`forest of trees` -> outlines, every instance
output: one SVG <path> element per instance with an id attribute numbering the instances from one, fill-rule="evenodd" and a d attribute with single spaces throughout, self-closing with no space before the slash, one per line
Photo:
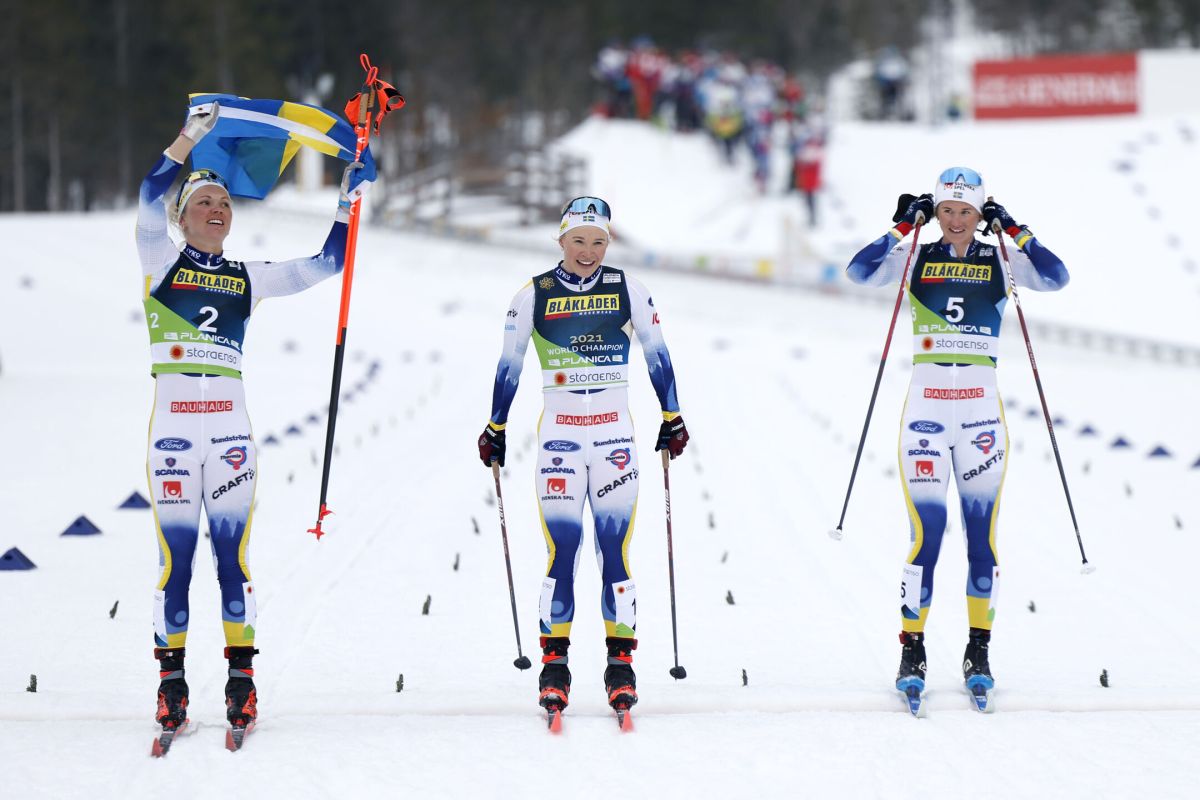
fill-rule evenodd
<path id="1" fill-rule="evenodd" d="M 0 36 L 0 211 L 86 209 L 131 203 L 142 172 L 181 127 L 189 91 L 220 91 L 255 97 L 303 100 L 328 74 L 334 88 L 320 103 L 338 110 L 361 81 L 358 52 L 366 51 L 410 101 L 393 127 L 410 143 L 437 138 L 460 148 L 480 148 L 513 117 L 553 110 L 555 126 L 579 120 L 596 97 L 589 71 L 598 49 L 611 39 L 647 35 L 663 48 L 712 47 L 771 60 L 817 81 L 851 59 L 869 56 L 888 43 L 905 49 L 919 41 L 921 15 L 944 13 L 973 0 L 610 0 L 587 4 L 538 0 L 358 0 L 352 4 L 310 0 L 214 0 L 165 3 L 149 0 L 3 0 L 4 29 Z M 1114 50 L 1200 45 L 1200 0 L 1008 0 L 1001 4 L 974 2 L 977 14 L 1013 36 L 1023 52 Z"/>

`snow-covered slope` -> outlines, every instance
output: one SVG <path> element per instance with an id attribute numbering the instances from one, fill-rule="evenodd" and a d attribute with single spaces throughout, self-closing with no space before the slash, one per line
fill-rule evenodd
<path id="1" fill-rule="evenodd" d="M 966 628 L 962 538 L 947 536 L 929 628 L 930 717 L 914 721 L 890 688 L 898 656 L 896 592 L 909 535 L 895 468 L 895 432 L 908 373 L 906 344 L 893 348 L 841 543 L 824 534 L 836 522 L 887 324 L 888 309 L 791 290 L 641 270 L 661 314 L 693 443 L 671 470 L 682 680 L 674 683 L 661 483 L 650 448 L 658 418 L 648 378 L 635 367 L 631 394 L 645 471 L 631 563 L 639 585 L 638 732 L 622 737 L 602 701 L 603 635 L 594 601 L 600 583 L 590 556 L 582 558 L 571 662 L 575 677 L 565 736 L 549 738 L 535 709 L 536 674 L 518 672 L 491 475 L 476 462 L 474 440 L 486 419 L 507 299 L 553 258 L 367 229 L 362 234 L 345 378 L 354 400 L 343 403 L 330 495 L 332 532 L 318 544 L 305 531 L 315 519 L 324 425 L 306 420 L 327 401 L 338 285 L 262 304 L 250 329 L 246 366 L 248 400 L 262 454 L 251 563 L 259 596 L 261 729 L 236 756 L 222 750 L 224 667 L 215 578 L 203 565 L 196 570 L 188 664 L 197 732 L 161 763 L 148 758 L 156 676 L 149 614 L 158 560 L 149 512 L 114 510 L 127 494 L 144 489 L 144 434 L 152 397 L 130 215 L 0 217 L 8 257 L 0 272 L 0 475 L 5 511 L 0 551 L 17 545 L 39 568 L 0 574 L 0 792 L 10 797 L 319 796 L 507 797 L 548 791 L 573 797 L 1018 796 L 1190 796 L 1200 701 L 1186 670 L 1200 655 L 1191 627 L 1197 607 L 1190 574 L 1199 554 L 1197 372 L 1035 343 L 1089 557 L 1100 570 L 1085 578 L 1015 321 L 1010 318 L 1000 370 L 1013 440 L 999 541 L 1003 573 L 992 659 L 1000 712 L 987 718 L 970 711 L 957 674 Z M 539 391 L 524 385 L 512 410 L 505 500 L 524 653 L 536 655 L 536 598 L 545 558 L 530 474 Z M 995 192 L 1066 256 L 1077 277 L 1066 292 L 1028 299 L 1030 314 L 1085 314 L 1091 280 L 1110 281 L 1124 263 L 1089 260 L 1081 247 L 1109 223 L 1057 212 L 1050 198 L 996 178 Z M 241 209 L 228 248 L 241 258 L 282 257 L 317 250 L 324 225 Z M 860 194 L 862 237 L 878 235 L 897 191 L 925 184 L 951 153 L 893 159 L 896 178 L 873 182 Z M 619 224 L 655 227 L 640 216 L 667 207 L 598 183 L 614 195 Z M 57 536 L 80 513 L 104 531 L 90 538 Z M 871 130 L 839 136 L 870 150 Z M 980 169 L 1019 171 L 999 154 Z M 1184 304 L 1182 279 L 1161 302 Z M 831 175 L 859 175 L 831 160 Z M 1146 457 L 1160 443 L 1175 456 Z"/>

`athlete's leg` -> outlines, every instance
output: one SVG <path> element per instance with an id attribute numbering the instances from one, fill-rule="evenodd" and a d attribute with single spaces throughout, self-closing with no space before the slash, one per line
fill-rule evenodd
<path id="1" fill-rule="evenodd" d="M 961 430 L 954 451 L 954 465 L 962 508 L 963 525 L 968 557 L 968 575 L 966 593 L 970 628 L 990 630 L 993 622 L 995 585 L 999 574 L 996 537 L 1001 492 L 1007 465 L 1008 436 L 999 400 L 995 396 L 972 402 L 964 417 L 960 412 Z"/>
<path id="2" fill-rule="evenodd" d="M 253 647 L 256 624 L 256 605 L 248 558 L 257 469 L 256 450 L 245 409 L 241 383 L 234 378 L 211 378 L 207 398 L 220 403 L 232 402 L 231 410 L 205 414 L 206 452 L 204 475 L 204 501 L 208 519 L 211 545 L 221 592 L 222 617 L 226 645 L 232 647 Z"/>
<path id="3" fill-rule="evenodd" d="M 639 477 L 637 451 L 632 438 L 632 425 L 626 420 L 627 412 L 622 411 L 622 418 L 615 423 L 593 427 L 590 435 L 589 494 L 594 519 L 597 557 L 602 577 L 601 607 L 607 637 L 636 638 L 636 588 L 631 576 L 628 552 L 635 522 Z"/>
<path id="4" fill-rule="evenodd" d="M 552 400 L 547 398 L 547 411 L 539 428 L 539 444 L 535 485 L 539 501 L 539 512 L 548 551 L 547 574 L 543 581 L 539 602 L 539 630 L 543 637 L 569 637 L 574 614 L 574 582 L 582 539 L 582 508 L 587 489 L 587 472 L 582 430 L 557 425 L 550 410 Z"/>
<path id="5" fill-rule="evenodd" d="M 910 522 L 911 548 L 903 570 L 901 586 L 902 631 L 912 633 L 923 632 L 933 595 L 934 573 L 947 520 L 946 498 L 951 472 L 948 402 L 924 398 L 924 384 L 931 376 L 922 376 L 927 370 L 921 368 L 941 369 L 935 365 L 917 365 L 902 418 L 899 448 L 900 475 Z"/>
<path id="6" fill-rule="evenodd" d="M 155 410 L 151 420 L 147 459 L 147 473 L 159 550 L 160 574 L 154 597 L 155 647 L 177 649 L 185 647 L 190 611 L 188 596 L 199 531 L 199 518 L 202 502 L 202 470 L 197 426 L 189 415 L 171 412 L 172 403 L 187 397 L 191 389 L 187 375 L 160 376 L 156 384 Z"/>

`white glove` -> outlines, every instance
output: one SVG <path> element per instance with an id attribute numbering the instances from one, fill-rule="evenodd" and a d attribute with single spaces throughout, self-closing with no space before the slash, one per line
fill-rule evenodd
<path id="1" fill-rule="evenodd" d="M 219 102 L 214 101 L 211 105 L 211 110 L 190 115 L 180 133 L 196 144 L 216 126 L 220 110 Z"/>

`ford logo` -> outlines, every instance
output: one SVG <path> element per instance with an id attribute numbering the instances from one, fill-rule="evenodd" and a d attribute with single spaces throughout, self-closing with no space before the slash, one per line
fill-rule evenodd
<path id="1" fill-rule="evenodd" d="M 909 423 L 909 429 L 916 432 L 934 434 L 944 432 L 944 426 L 936 422 L 925 420 L 917 420 Z"/>
<path id="2" fill-rule="evenodd" d="M 543 446 L 544 450 L 554 452 L 573 452 L 581 449 L 580 445 L 574 442 L 562 440 L 549 440 Z"/>
<path id="3" fill-rule="evenodd" d="M 186 439 L 169 437 L 157 440 L 154 445 L 155 449 L 166 451 L 184 451 L 188 450 L 192 447 L 192 443 Z"/>

